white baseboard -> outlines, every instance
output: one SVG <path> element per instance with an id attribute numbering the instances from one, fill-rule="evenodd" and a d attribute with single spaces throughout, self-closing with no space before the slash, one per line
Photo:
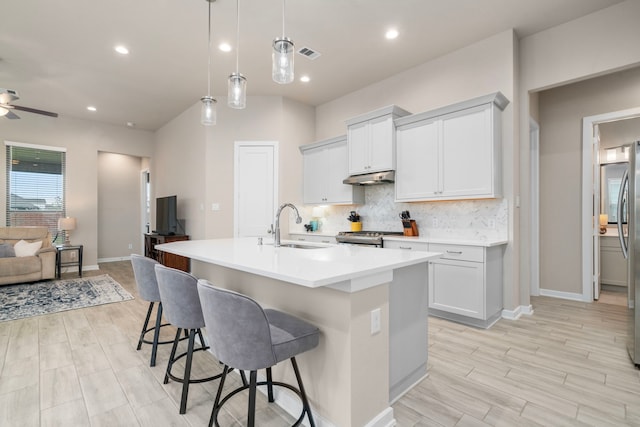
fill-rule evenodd
<path id="1" fill-rule="evenodd" d="M 78 267 L 76 266 L 70 266 L 68 267 L 63 267 L 61 270 L 62 273 L 78 273 Z M 82 269 L 83 273 L 85 271 L 95 271 L 99 270 L 99 266 L 97 265 L 91 265 L 89 266 L 83 265 Z"/>
<path id="2" fill-rule="evenodd" d="M 533 314 L 533 309 L 532 305 L 524 306 L 522 305 L 517 307 L 513 310 L 502 310 L 502 318 L 509 320 L 515 320 L 519 319 L 523 315 L 529 315 Z"/>
<path id="3" fill-rule="evenodd" d="M 128 261 L 131 259 L 131 256 L 127 256 L 123 257 L 119 257 L 105 258 L 100 258 L 97 260 L 99 264 L 100 263 L 107 263 L 111 262 Z"/>
<path id="4" fill-rule="evenodd" d="M 563 299 L 578 301 L 585 301 L 582 294 L 578 293 L 574 293 L 558 291 L 540 288 L 540 296 L 546 296 L 558 298 Z"/>

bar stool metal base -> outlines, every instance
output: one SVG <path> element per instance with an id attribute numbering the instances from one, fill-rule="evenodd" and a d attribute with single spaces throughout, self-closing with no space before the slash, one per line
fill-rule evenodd
<path id="1" fill-rule="evenodd" d="M 222 372 L 218 390 L 209 423 L 209 427 L 220 427 L 217 419 L 220 410 L 224 404 L 234 396 L 243 391 L 249 389 L 249 397 L 247 419 L 247 427 L 254 427 L 255 421 L 256 387 L 266 385 L 268 389 L 268 402 L 274 402 L 273 391 L 273 386 L 285 387 L 298 395 L 302 401 L 303 407 L 302 411 L 299 417 L 291 427 L 300 426 L 306 414 L 311 427 L 315 427 L 315 423 L 313 417 L 299 371 L 295 357 L 290 358 L 298 384 L 298 388 L 289 384 L 272 380 L 271 368 L 267 368 L 267 380 L 258 382 L 257 379 L 257 371 L 250 371 L 250 380 L 248 385 L 243 374 L 243 385 L 231 391 L 220 401 L 227 373 L 234 369 L 225 365 Z"/>
<path id="2" fill-rule="evenodd" d="M 154 306 L 154 302 L 150 302 L 144 324 L 140 336 L 137 347 L 140 351 L 143 343 L 152 345 L 152 352 L 150 362 L 150 366 L 152 367 L 156 366 L 157 345 L 172 344 L 174 340 L 163 341 L 159 341 L 159 335 L 161 327 L 171 326 L 169 323 L 161 324 L 162 314 L 162 303 L 159 301 L 155 324 L 156 325 L 150 328 L 148 327 L 150 319 Z M 145 338 L 146 334 L 153 331 L 154 335 L 152 340 L 148 340 Z"/>
<path id="3" fill-rule="evenodd" d="M 206 378 L 194 379 L 190 378 L 193 354 L 196 351 L 204 351 L 210 349 L 204 343 L 204 339 L 200 329 L 190 329 L 188 332 L 188 346 L 187 351 L 176 356 L 177 347 L 180 340 L 184 340 L 180 336 L 183 328 L 178 328 L 173 344 L 163 383 L 167 384 L 170 379 L 183 384 L 180 408 L 180 414 L 186 413 L 186 407 L 188 394 L 189 384 L 196 383 L 201 383 L 211 381 L 220 378 L 223 374 L 219 374 Z M 186 358 L 184 377 L 178 377 L 171 373 L 174 363 L 185 356 Z M 194 348 L 196 334 L 200 337 L 201 348 Z"/>

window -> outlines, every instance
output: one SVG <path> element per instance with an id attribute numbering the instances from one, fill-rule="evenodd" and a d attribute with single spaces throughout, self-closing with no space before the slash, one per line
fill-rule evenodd
<path id="1" fill-rule="evenodd" d="M 66 216 L 65 201 L 65 149 L 10 142 L 6 142 L 7 199 L 6 222 L 7 226 L 46 226 L 54 237 L 58 234 L 57 226 L 58 219 Z M 64 241 L 64 236 L 61 232 L 55 242 L 60 242 Z"/>

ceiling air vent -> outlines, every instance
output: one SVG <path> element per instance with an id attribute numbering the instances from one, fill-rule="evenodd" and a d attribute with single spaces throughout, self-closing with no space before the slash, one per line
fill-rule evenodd
<path id="1" fill-rule="evenodd" d="M 317 59 L 321 54 L 319 52 L 315 51 L 310 48 L 306 47 L 301 47 L 298 51 L 299 54 L 313 60 Z"/>

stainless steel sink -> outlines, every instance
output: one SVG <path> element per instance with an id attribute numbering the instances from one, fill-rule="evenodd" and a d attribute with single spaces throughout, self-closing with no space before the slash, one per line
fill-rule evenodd
<path id="1" fill-rule="evenodd" d="M 316 249 L 325 248 L 328 246 L 321 246 L 305 244 L 289 243 L 281 243 L 280 247 L 294 248 L 297 249 Z M 273 242 L 269 242 L 264 244 L 267 245 L 273 246 Z"/>
<path id="2" fill-rule="evenodd" d="M 284 247 L 300 249 L 316 249 L 323 248 L 326 246 L 318 246 L 302 244 L 288 243 L 283 243 L 279 246 Z"/>

